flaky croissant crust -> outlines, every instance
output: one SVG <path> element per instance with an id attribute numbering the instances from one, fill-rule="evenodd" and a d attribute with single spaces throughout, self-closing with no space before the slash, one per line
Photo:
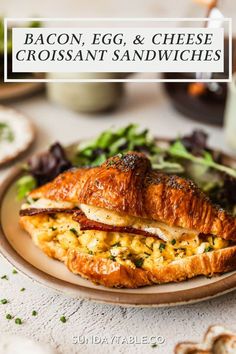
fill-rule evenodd
<path id="1" fill-rule="evenodd" d="M 217 235 L 225 239 L 236 240 L 236 219 L 225 211 L 214 205 L 211 202 L 201 190 L 191 181 L 175 175 L 168 175 L 152 170 L 149 159 L 143 154 L 134 152 L 130 152 L 122 156 L 116 156 L 111 158 L 99 167 L 78 169 L 72 169 L 60 175 L 53 181 L 31 192 L 30 196 L 33 198 L 46 198 L 58 201 L 68 201 L 78 204 L 85 204 L 103 208 L 130 215 L 140 217 L 161 221 L 171 226 L 177 226 L 196 230 L 200 233 Z"/>

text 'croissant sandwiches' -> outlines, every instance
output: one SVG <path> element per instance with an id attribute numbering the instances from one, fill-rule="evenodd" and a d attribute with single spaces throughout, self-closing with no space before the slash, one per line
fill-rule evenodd
<path id="1" fill-rule="evenodd" d="M 35 244 L 50 257 L 63 261 L 72 272 L 104 286 L 134 288 L 147 285 L 180 281 L 200 275 L 211 275 L 236 269 L 236 218 L 211 203 L 202 191 L 191 181 L 175 175 L 168 175 L 152 170 L 149 159 L 142 153 L 131 152 L 123 155 L 118 155 L 109 159 L 99 167 L 74 169 L 64 172 L 51 182 L 32 191 L 29 195 L 27 203 L 23 204 L 20 213 L 20 224 L 31 236 Z"/>

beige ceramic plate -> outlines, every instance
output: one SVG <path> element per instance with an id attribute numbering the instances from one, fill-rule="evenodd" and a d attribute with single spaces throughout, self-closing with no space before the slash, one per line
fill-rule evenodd
<path id="1" fill-rule="evenodd" d="M 9 176 L 1 186 L 0 191 L 1 226 L 0 235 L 0 249 L 2 254 L 13 266 L 33 280 L 47 286 L 78 298 L 83 297 L 101 302 L 127 306 L 167 306 L 200 301 L 231 291 L 236 288 L 236 271 L 212 278 L 200 277 L 187 281 L 174 284 L 159 285 L 140 288 L 138 289 L 111 289 L 96 285 L 69 272 L 63 264 L 49 258 L 33 244 L 29 236 L 19 228 L 18 221 L 18 215 L 20 203 L 16 201 L 16 196 L 15 181 L 21 171 L 13 170 Z"/>

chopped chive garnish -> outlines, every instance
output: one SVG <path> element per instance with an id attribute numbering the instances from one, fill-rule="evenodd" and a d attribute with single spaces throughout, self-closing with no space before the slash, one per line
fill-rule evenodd
<path id="1" fill-rule="evenodd" d="M 6 299 L 2 299 L 1 302 L 1 304 L 7 304 L 8 302 L 8 300 Z"/>
<path id="2" fill-rule="evenodd" d="M 121 245 L 121 243 L 119 242 L 116 243 L 111 246 L 114 247 L 120 247 Z"/>
<path id="3" fill-rule="evenodd" d="M 3 122 L 1 122 L 0 125 L 0 140 L 1 142 L 4 141 L 12 142 L 14 139 L 14 134 L 11 128 L 7 123 Z"/>
<path id="4" fill-rule="evenodd" d="M 26 290 L 25 288 L 21 288 L 20 291 L 22 292 Z"/>
<path id="5" fill-rule="evenodd" d="M 7 314 L 6 317 L 6 319 L 10 320 L 13 319 L 13 316 L 9 314 Z"/>
<path id="6" fill-rule="evenodd" d="M 161 243 L 159 247 L 159 250 L 162 252 L 165 248 L 166 247 L 164 243 Z"/>
<path id="7" fill-rule="evenodd" d="M 172 239 L 171 242 L 172 245 L 175 245 L 176 244 L 176 240 L 174 239 Z"/>
<path id="8" fill-rule="evenodd" d="M 62 323 L 66 323 L 67 320 L 66 320 L 65 316 L 62 316 L 61 315 L 60 320 Z"/>
<path id="9" fill-rule="evenodd" d="M 88 253 L 88 254 L 93 255 L 94 254 L 93 251 L 89 250 Z"/>
<path id="10" fill-rule="evenodd" d="M 205 252 L 209 252 L 213 250 L 214 249 L 210 246 L 209 246 L 205 248 Z"/>
<path id="11" fill-rule="evenodd" d="M 15 324 L 21 325 L 22 324 L 22 320 L 20 318 L 16 318 L 15 320 Z"/>
<path id="12" fill-rule="evenodd" d="M 18 272 L 14 269 L 13 268 L 12 274 L 17 274 Z"/>
<path id="13" fill-rule="evenodd" d="M 8 280 L 8 276 L 7 275 L 3 275 L 1 278 L 1 279 Z"/>
<path id="14" fill-rule="evenodd" d="M 138 259 L 134 261 L 134 262 L 137 268 L 138 268 L 142 267 L 144 260 L 141 258 Z"/>
<path id="15" fill-rule="evenodd" d="M 58 230 L 57 229 L 57 228 L 53 226 L 52 226 L 48 228 L 51 230 L 54 231 Z"/>
<path id="16" fill-rule="evenodd" d="M 76 229 L 74 228 L 70 228 L 70 231 L 77 236 L 78 236 L 78 233 Z"/>
<path id="17" fill-rule="evenodd" d="M 37 316 L 38 315 L 37 311 L 33 310 L 32 312 L 32 316 Z"/>
<path id="18" fill-rule="evenodd" d="M 112 255 L 111 254 L 109 258 L 111 259 L 109 260 L 116 261 L 116 257 Z"/>

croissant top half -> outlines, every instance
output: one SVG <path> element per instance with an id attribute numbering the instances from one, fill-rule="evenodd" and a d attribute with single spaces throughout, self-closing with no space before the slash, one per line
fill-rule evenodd
<path id="1" fill-rule="evenodd" d="M 152 170 L 149 159 L 143 154 L 134 152 L 130 152 L 124 155 L 118 155 L 109 159 L 99 167 L 90 168 L 72 169 L 61 174 L 56 179 L 49 183 L 32 191 L 30 195 L 33 198 L 45 198 L 57 201 L 67 201 L 75 203 L 76 205 L 83 204 L 104 208 L 129 215 L 161 221 L 171 226 L 176 226 L 196 230 L 200 233 L 217 235 L 223 238 L 228 239 L 236 240 L 236 219 L 225 211 L 212 204 L 205 194 L 191 181 L 175 175 L 169 175 Z"/>

